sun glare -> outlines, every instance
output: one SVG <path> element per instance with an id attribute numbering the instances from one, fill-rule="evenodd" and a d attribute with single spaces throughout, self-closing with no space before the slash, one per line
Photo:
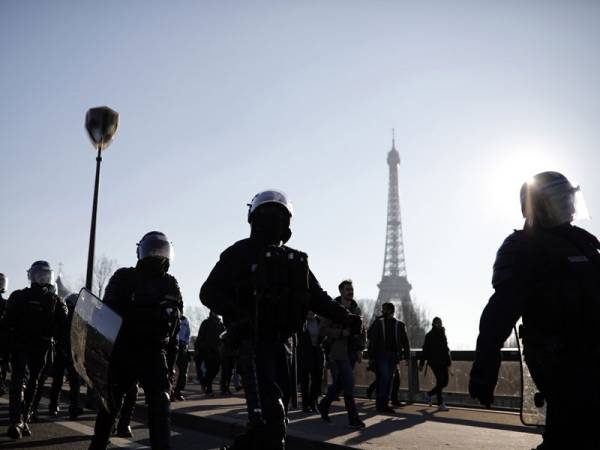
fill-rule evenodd
<path id="1" fill-rule="evenodd" d="M 530 182 L 535 174 L 545 171 L 563 171 L 561 165 L 549 149 L 534 145 L 526 145 L 522 146 L 514 146 L 497 151 L 498 156 L 490 168 L 486 181 L 488 198 L 490 208 L 496 214 L 506 214 L 510 216 L 520 217 L 519 190 L 524 182 Z"/>

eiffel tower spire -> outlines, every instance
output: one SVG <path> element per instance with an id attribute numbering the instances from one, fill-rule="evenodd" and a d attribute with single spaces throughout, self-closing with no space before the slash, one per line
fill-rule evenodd
<path id="1" fill-rule="evenodd" d="M 376 308 L 378 314 L 382 303 L 391 302 L 396 304 L 397 315 L 405 321 L 413 317 L 414 313 L 410 292 L 412 287 L 407 279 L 406 263 L 405 259 L 399 196 L 398 183 L 398 168 L 400 164 L 400 156 L 395 146 L 395 134 L 393 129 L 391 150 L 387 153 L 387 162 L 389 170 L 388 202 L 386 236 L 382 281 L 378 284 L 379 292 Z"/>

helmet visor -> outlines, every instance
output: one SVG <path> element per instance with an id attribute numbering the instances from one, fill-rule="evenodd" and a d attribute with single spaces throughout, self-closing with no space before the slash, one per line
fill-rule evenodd
<path id="1" fill-rule="evenodd" d="M 572 222 L 574 220 L 588 219 L 589 215 L 584 198 L 579 186 L 575 187 L 568 182 L 557 182 L 548 184 L 540 188 L 540 192 L 545 214 L 540 219 L 543 225 L 549 227 L 553 227 Z"/>
<path id="2" fill-rule="evenodd" d="M 165 258 L 172 262 L 174 258 L 174 252 L 173 247 L 171 243 L 165 240 L 157 239 L 144 239 L 139 243 L 138 250 L 138 258 L 142 260 L 149 257 Z"/>
<path id="3" fill-rule="evenodd" d="M 29 269 L 28 273 L 29 279 L 31 283 L 43 286 L 48 285 L 53 285 L 55 281 L 54 274 L 53 270 L 44 268 L 34 268 Z"/>

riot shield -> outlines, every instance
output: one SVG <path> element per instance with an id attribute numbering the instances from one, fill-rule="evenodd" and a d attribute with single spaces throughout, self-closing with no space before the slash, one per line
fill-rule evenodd
<path id="1" fill-rule="evenodd" d="M 521 333 L 522 327 L 522 322 L 520 319 L 514 330 L 520 355 L 521 381 L 521 404 L 520 417 L 523 424 L 530 426 L 544 426 L 546 422 L 546 406 L 542 395 L 538 390 L 525 361 L 523 351 L 523 345 Z"/>
<path id="2" fill-rule="evenodd" d="M 74 311 L 70 329 L 71 350 L 74 366 L 87 385 L 97 391 L 103 407 L 108 411 L 108 368 L 115 341 L 122 325 L 122 318 L 87 289 L 83 288 L 80 292 Z"/>

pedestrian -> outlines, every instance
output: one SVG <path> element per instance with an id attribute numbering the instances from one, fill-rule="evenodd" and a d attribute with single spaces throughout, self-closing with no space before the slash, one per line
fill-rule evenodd
<path id="1" fill-rule="evenodd" d="M 180 329 L 177 337 L 179 344 L 178 353 L 176 363 L 178 372 L 173 395 L 173 400 L 180 401 L 184 400 L 182 393 L 186 386 L 189 361 L 188 349 L 190 338 L 190 328 L 188 320 L 185 316 L 182 316 L 180 323 Z"/>
<path id="2" fill-rule="evenodd" d="M 41 260 L 33 263 L 27 273 L 31 286 L 26 288 L 14 291 L 8 299 L 4 324 L 7 328 L 9 337 L 12 369 L 9 398 L 9 426 L 6 435 L 13 439 L 19 439 L 23 436 L 31 436 L 31 431 L 28 425 L 32 408 L 32 404 L 38 390 L 42 388 L 41 381 L 42 372 L 50 355 L 53 339 L 60 343 L 64 343 L 68 312 L 64 301 L 56 294 L 54 284 L 54 273 L 49 263 Z M 27 379 L 24 394 L 22 388 Z"/>
<path id="3" fill-rule="evenodd" d="M 349 426 L 356 429 L 364 428 L 365 424 L 359 416 L 354 397 L 354 366 L 361 358 L 366 338 L 363 327 L 357 329 L 349 326 L 343 322 L 321 318 L 320 334 L 326 337 L 329 344 L 329 365 L 332 381 L 325 395 L 317 405 L 323 421 L 330 422 L 329 411 L 331 403 L 343 392 L 345 406 L 348 414 Z M 351 280 L 344 280 L 337 286 L 341 295 L 334 300 L 339 304 L 350 314 L 357 316 L 361 316 L 361 311 L 354 299 L 354 288 Z"/>
<path id="4" fill-rule="evenodd" d="M 209 317 L 202 322 L 200 326 L 197 338 L 195 342 L 196 362 L 199 380 L 205 393 L 209 397 L 213 395 L 213 383 L 215 378 L 219 371 L 221 358 L 220 351 L 222 344 L 220 336 L 225 332 L 225 328 L 219 316 L 210 310 Z M 203 363 L 205 370 L 203 375 L 201 372 L 201 367 Z"/>
<path id="5" fill-rule="evenodd" d="M 320 334 L 320 318 L 311 311 L 309 311 L 304 325 L 298 341 L 298 363 L 300 375 L 300 381 L 302 400 L 302 408 L 303 412 L 317 412 L 317 404 L 321 391 L 321 385 L 323 381 L 324 365 L 324 353 L 322 345 L 323 338 Z"/>
<path id="6" fill-rule="evenodd" d="M 382 413 L 392 413 L 395 411 L 389 405 L 393 379 L 398 363 L 403 360 L 408 361 L 410 357 L 410 347 L 405 325 L 402 321 L 397 320 L 394 316 L 395 312 L 395 305 L 389 302 L 382 305 L 382 317 L 374 322 L 369 329 L 368 333 L 369 339 L 369 358 L 374 359 L 374 366 L 376 367 L 377 381 L 377 390 L 376 411 Z"/>
<path id="7" fill-rule="evenodd" d="M 596 236 L 570 223 L 577 218 L 584 216 L 587 211 L 579 188 L 558 172 L 541 172 L 522 185 L 520 194 L 521 210 L 525 219 L 524 227 L 508 236 L 498 251 L 494 265 L 492 281 L 494 292 L 481 315 L 475 358 L 470 375 L 469 393 L 488 408 L 494 401 L 494 392 L 501 363 L 501 349 L 517 321 L 521 316 L 524 358 L 536 386 L 529 386 L 534 393 L 536 388 L 546 404 L 546 423 L 542 443 L 537 449 L 600 448 L 600 435 L 597 430 L 600 419 L 600 386 L 597 382 L 600 377 L 600 344 L 598 338 L 600 327 L 600 244 Z"/>
<path id="8" fill-rule="evenodd" d="M 109 409 L 99 406 L 90 450 L 105 450 L 117 415 L 121 409 L 125 394 L 132 389 L 138 381 L 144 390 L 148 411 L 148 419 L 151 447 L 155 450 L 170 449 L 170 375 L 173 369 L 177 353 L 177 334 L 183 309 L 181 293 L 176 279 L 168 271 L 173 258 L 173 247 L 163 232 L 153 231 L 143 236 L 137 247 L 138 262 L 135 267 L 123 268 L 116 271 L 107 285 L 103 301 L 124 319 L 110 359 L 108 378 L 111 388 L 108 401 Z"/>
<path id="9" fill-rule="evenodd" d="M 434 388 L 427 392 L 428 399 L 431 407 L 433 395 L 437 396 L 438 409 L 441 411 L 447 411 L 448 409 L 444 402 L 442 391 L 448 385 L 449 375 L 448 371 L 451 364 L 451 358 L 446 336 L 445 329 L 442 325 L 442 321 L 439 317 L 435 317 L 432 322 L 432 329 L 426 334 L 421 354 L 419 366 L 419 370 L 422 371 L 426 362 L 433 373 L 436 381 Z"/>
<path id="10" fill-rule="evenodd" d="M 248 219 L 251 228 L 250 237 L 239 241 L 224 251 L 199 292 L 202 303 L 216 313 L 222 315 L 227 330 L 225 341 L 230 340 L 239 353 L 238 366 L 242 374 L 249 416 L 249 423 L 246 433 L 235 439 L 232 449 L 248 449 L 279 450 L 285 448 L 286 430 L 286 416 L 282 401 L 282 388 L 289 388 L 289 363 L 290 357 L 289 338 L 300 330 L 309 310 L 342 323 L 360 325 L 360 318 L 352 316 L 324 292 L 309 269 L 306 254 L 284 245 L 291 238 L 290 221 L 293 209 L 286 195 L 279 191 L 270 190 L 257 194 L 249 204 Z"/>

